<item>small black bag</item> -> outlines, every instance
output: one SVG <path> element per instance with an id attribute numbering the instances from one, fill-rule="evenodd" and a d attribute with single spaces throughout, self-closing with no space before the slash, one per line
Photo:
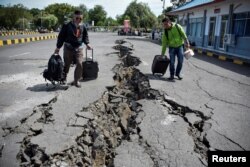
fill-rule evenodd
<path id="1" fill-rule="evenodd" d="M 48 62 L 48 69 L 45 69 L 43 73 L 43 78 L 44 76 L 45 80 L 48 80 L 52 82 L 52 84 L 55 84 L 55 81 L 60 82 L 62 82 L 64 79 L 64 71 L 63 73 L 64 64 L 60 55 L 56 54 L 53 54 L 50 58 Z"/>

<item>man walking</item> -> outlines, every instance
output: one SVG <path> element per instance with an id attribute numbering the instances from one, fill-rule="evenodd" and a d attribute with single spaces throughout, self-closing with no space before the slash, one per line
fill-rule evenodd
<path id="1" fill-rule="evenodd" d="M 55 49 L 55 53 L 59 53 L 59 51 L 63 44 L 64 44 L 64 51 L 63 56 L 65 65 L 64 68 L 65 78 L 65 82 L 66 84 L 67 75 L 69 71 L 70 66 L 73 60 L 75 61 L 76 65 L 76 67 L 74 73 L 74 80 L 71 85 L 75 85 L 77 88 L 81 87 L 79 81 L 82 76 L 82 72 L 83 68 L 82 69 L 83 55 L 83 48 L 82 44 L 84 43 L 87 47 L 87 49 L 91 49 L 91 47 L 89 44 L 88 33 L 85 26 L 80 24 L 83 18 L 81 11 L 77 10 L 74 13 L 73 19 L 70 23 L 64 24 L 58 36 L 57 43 L 57 48 Z"/>
<path id="2" fill-rule="evenodd" d="M 170 78 L 167 79 L 172 80 L 174 80 L 174 75 L 176 75 L 180 80 L 183 78 L 180 72 L 181 72 L 183 61 L 183 53 L 184 55 L 183 46 L 183 45 L 185 41 L 185 45 L 188 49 L 190 47 L 189 42 L 185 33 L 182 27 L 179 25 L 175 23 L 171 22 L 171 20 L 167 17 L 162 20 L 162 21 L 164 29 L 164 32 L 162 36 L 162 56 L 164 56 L 166 51 L 167 46 L 169 48 L 170 64 Z M 175 56 L 176 54 L 177 58 L 178 61 L 176 71 L 175 68 Z"/>

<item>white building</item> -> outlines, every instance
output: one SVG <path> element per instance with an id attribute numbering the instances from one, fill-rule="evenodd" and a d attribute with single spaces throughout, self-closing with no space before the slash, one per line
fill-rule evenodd
<path id="1" fill-rule="evenodd" d="M 192 0 L 184 5 L 179 7 L 168 13 L 169 14 L 178 16 L 178 23 L 183 26 L 186 31 L 188 37 L 192 44 L 195 45 L 195 48 L 212 51 L 214 54 L 223 55 L 230 57 L 242 59 L 250 61 L 250 0 Z"/>

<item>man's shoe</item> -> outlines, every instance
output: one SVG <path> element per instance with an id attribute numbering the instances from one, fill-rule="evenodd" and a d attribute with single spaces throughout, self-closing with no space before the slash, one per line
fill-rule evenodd
<path id="1" fill-rule="evenodd" d="M 63 76 L 63 80 L 62 78 L 61 84 L 65 85 L 67 82 L 67 74 L 64 73 Z"/>
<path id="2" fill-rule="evenodd" d="M 77 81 L 75 81 L 71 82 L 72 87 L 73 86 L 77 86 L 75 87 L 79 88 L 81 87 L 81 85 L 79 81 L 75 82 Z"/>
<path id="3" fill-rule="evenodd" d="M 75 85 L 77 88 L 81 88 L 81 85 L 78 80 L 76 83 L 75 81 Z"/>
<path id="4" fill-rule="evenodd" d="M 170 76 L 168 79 L 169 81 L 173 81 L 174 80 L 174 76 Z"/>
<path id="5" fill-rule="evenodd" d="M 183 76 L 181 75 L 176 75 L 180 81 L 181 80 L 183 79 Z"/>
<path id="6" fill-rule="evenodd" d="M 62 86 L 63 85 L 66 85 L 67 81 L 68 80 L 65 80 L 61 81 Z"/>
<path id="7" fill-rule="evenodd" d="M 81 85 L 79 81 L 75 82 L 77 81 L 74 81 L 70 83 L 72 84 L 70 85 L 75 86 L 79 88 L 81 87 Z"/>

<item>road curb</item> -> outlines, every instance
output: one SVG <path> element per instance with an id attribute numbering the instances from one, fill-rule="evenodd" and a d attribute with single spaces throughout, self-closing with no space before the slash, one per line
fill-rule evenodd
<path id="1" fill-rule="evenodd" d="M 245 59 L 240 57 L 234 57 L 229 55 L 223 54 L 218 53 L 210 51 L 204 49 L 196 48 L 192 48 L 194 51 L 195 52 L 199 55 L 204 55 L 209 57 L 213 57 L 218 59 L 222 61 L 226 61 L 231 62 L 238 65 L 242 65 L 250 67 L 250 60 Z"/>
<path id="2" fill-rule="evenodd" d="M 38 34 L 40 32 L 34 31 L 12 31 L 8 32 L 0 32 L 0 36 L 4 36 L 17 35 L 23 34 L 24 35 Z"/>
<path id="3" fill-rule="evenodd" d="M 0 47 L 7 45 L 11 45 L 16 44 L 25 43 L 37 41 L 51 39 L 56 39 L 58 35 L 45 35 L 47 36 L 43 36 L 29 37 L 25 38 L 13 39 L 0 40 Z"/>

